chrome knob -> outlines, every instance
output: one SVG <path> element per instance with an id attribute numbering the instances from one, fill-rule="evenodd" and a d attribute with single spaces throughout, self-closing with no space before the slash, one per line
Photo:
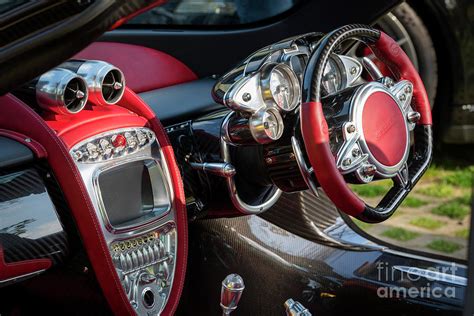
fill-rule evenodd
<path id="1" fill-rule="evenodd" d="M 288 316 L 311 316 L 312 314 L 300 303 L 290 298 L 284 303 L 286 314 Z"/>
<path id="2" fill-rule="evenodd" d="M 222 282 L 220 304 L 223 311 L 223 315 L 230 315 L 230 313 L 236 309 L 241 297 L 243 291 L 245 287 L 242 277 L 237 274 L 229 274 Z"/>
<path id="3" fill-rule="evenodd" d="M 365 176 L 370 177 L 374 176 L 376 174 L 377 168 L 375 166 L 371 165 L 368 165 L 363 167 L 362 172 Z"/>
<path id="4" fill-rule="evenodd" d="M 408 122 L 412 123 L 416 123 L 421 117 L 421 114 L 418 112 L 412 111 L 407 114 L 407 118 Z"/>

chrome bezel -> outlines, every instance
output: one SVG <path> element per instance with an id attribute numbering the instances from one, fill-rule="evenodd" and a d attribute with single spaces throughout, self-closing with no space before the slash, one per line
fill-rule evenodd
<path id="1" fill-rule="evenodd" d="M 408 86 L 412 92 L 412 84 L 405 80 L 388 87 L 379 82 L 371 82 L 364 85 L 357 89 L 351 100 L 348 121 L 342 125 L 342 129 L 343 143 L 339 148 L 336 155 L 336 164 L 342 174 L 354 173 L 359 180 L 364 183 L 372 181 L 375 176 L 379 178 L 390 178 L 395 177 L 403 185 L 407 175 L 407 162 L 410 150 L 410 132 L 413 128 L 414 124 L 409 123 L 406 116 L 407 111 L 411 110 L 409 103 L 411 99 L 411 94 L 403 102 L 399 100 L 398 96 L 405 91 Z M 406 144 L 402 158 L 395 165 L 389 166 L 385 165 L 376 159 L 372 153 L 365 139 L 364 131 L 362 121 L 362 116 L 365 104 L 369 96 L 376 92 L 381 92 L 387 94 L 396 103 L 405 123 L 405 131 L 404 136 Z M 368 167 L 375 167 L 375 172 L 370 175 L 364 174 L 363 170 Z M 350 155 L 355 149 L 360 153 L 354 157 Z M 346 159 L 350 162 L 345 163 Z"/>
<path id="2" fill-rule="evenodd" d="M 322 76 L 321 81 L 321 86 L 322 90 L 324 93 L 324 95 L 330 95 L 338 92 L 344 89 L 345 88 L 347 79 L 346 78 L 344 66 L 342 62 L 338 57 L 336 54 L 331 54 L 328 59 L 327 63 L 325 65 Z M 326 80 L 324 79 L 326 68 L 329 67 L 331 61 L 333 61 L 335 65 L 337 71 L 340 77 L 341 83 L 340 81 L 340 86 L 334 91 L 330 91 L 325 87 L 324 83 Z"/>
<path id="3" fill-rule="evenodd" d="M 120 101 L 124 93 L 126 84 L 124 75 L 122 71 L 116 67 L 106 62 L 98 60 L 87 60 L 78 67 L 77 74 L 83 77 L 87 83 L 89 94 L 89 101 L 94 104 L 99 105 L 110 105 L 115 104 Z M 117 96 L 113 100 L 109 101 L 105 100 L 102 93 L 103 89 L 103 82 L 107 74 L 112 71 L 117 71 L 120 75 L 120 82 L 122 85 Z"/>
<path id="4" fill-rule="evenodd" d="M 88 93 L 87 84 L 84 78 L 69 70 L 57 67 L 47 72 L 40 76 L 36 85 L 36 98 L 38 105 L 45 109 L 58 114 L 74 114 L 80 112 L 86 104 L 88 100 Z M 66 107 L 64 96 L 67 85 L 74 79 L 79 80 L 82 86 L 84 95 L 80 102 L 79 106 L 74 110 L 72 111 Z"/>
<path id="5" fill-rule="evenodd" d="M 261 144 L 265 144 L 277 140 L 282 136 L 284 129 L 284 125 L 283 120 L 278 110 L 274 108 L 262 108 L 257 112 L 250 117 L 249 122 L 250 131 L 255 141 Z M 275 136 L 269 135 L 265 126 L 265 118 L 267 113 L 274 116 L 276 120 L 278 130 L 276 131 L 278 132 Z"/>
<path id="6" fill-rule="evenodd" d="M 137 313 L 141 313 L 146 310 L 155 314 L 161 313 L 169 297 L 169 294 L 173 285 L 175 262 L 177 248 L 175 247 L 165 260 L 169 265 L 169 285 L 163 287 L 157 282 L 153 283 L 153 286 L 160 295 L 159 300 L 162 303 L 156 305 L 150 309 L 143 306 L 138 293 L 142 286 L 137 279 L 139 274 L 151 268 L 147 266 L 141 267 L 135 272 L 129 275 L 135 281 L 133 289 L 126 287 L 126 282 L 125 275 L 114 258 L 114 250 L 111 246 L 116 242 L 122 240 L 129 240 L 142 235 L 153 232 L 166 230 L 168 226 L 176 227 L 176 216 L 174 208 L 174 201 L 175 197 L 168 165 L 161 147 L 154 135 L 153 141 L 149 146 L 145 146 L 141 149 L 128 155 L 117 157 L 96 162 L 97 163 L 82 163 L 75 160 L 75 164 L 78 169 L 98 221 L 100 229 L 109 248 L 109 252 L 124 290 L 129 300 L 131 305 Z M 162 169 L 162 176 L 161 180 L 166 188 L 169 208 L 157 217 L 137 223 L 133 225 L 116 229 L 110 225 L 101 202 L 96 180 L 97 176 L 101 171 L 131 162 L 132 161 L 154 161 Z M 114 130 L 106 132 L 110 134 L 117 133 L 122 133 L 128 130 L 142 129 L 144 127 L 134 127 Z M 85 142 L 101 137 L 104 133 L 92 137 L 84 141 Z M 176 246 L 179 241 L 176 231 L 173 238 Z M 72 149 L 69 154 L 73 155 Z M 155 134 L 150 129 L 149 132 Z"/>
<path id="7" fill-rule="evenodd" d="M 77 163 L 86 164 L 96 164 L 100 162 L 113 160 L 114 159 L 123 158 L 134 154 L 151 146 L 155 142 L 156 138 L 155 134 L 151 130 L 147 128 L 141 127 L 135 128 L 122 128 L 97 134 L 74 145 L 70 150 L 71 155 Z M 106 157 L 100 157 L 101 153 L 99 149 L 99 156 L 97 159 L 89 160 L 85 160 L 77 158 L 75 154 L 77 151 L 81 151 L 81 149 L 89 143 L 95 144 L 102 139 L 108 138 L 117 135 L 123 135 L 128 132 L 134 132 L 135 134 L 138 132 L 148 135 L 146 143 L 142 145 L 138 144 L 134 149 L 125 148 L 119 153 L 114 153 Z"/>
<path id="8" fill-rule="evenodd" d="M 102 219 L 105 228 L 111 233 L 115 234 L 125 232 L 133 231 L 160 221 L 160 219 L 166 216 L 172 208 L 173 198 L 174 194 L 170 184 L 171 182 L 166 162 L 160 147 L 157 142 L 156 137 L 153 137 L 153 141 L 139 150 L 133 153 L 127 155 L 115 157 L 105 160 L 98 161 L 94 163 L 86 163 L 76 162 L 90 195 L 94 202 L 95 207 Z M 101 197 L 101 191 L 98 180 L 101 173 L 119 166 L 136 161 L 151 161 L 155 163 L 159 170 L 159 174 L 161 177 L 165 191 L 165 198 L 169 199 L 166 205 L 165 210 L 160 216 L 144 222 L 119 228 L 114 227 L 109 221 L 105 207 Z M 85 140 L 78 144 L 79 145 L 99 139 L 105 135 L 116 134 L 123 133 L 137 128 L 124 128 L 102 133 Z M 74 154 L 74 147 L 69 151 L 72 157 Z M 158 196 L 153 197 L 163 199 L 162 193 Z M 152 189 L 155 194 L 156 187 Z M 146 129 L 150 133 L 154 133 L 150 130 Z"/>
<path id="9" fill-rule="evenodd" d="M 361 63 L 356 59 L 345 55 L 331 54 L 329 58 L 330 60 L 334 61 L 340 76 L 341 80 L 340 87 L 335 91 L 327 91 L 323 84 L 323 90 L 325 93 L 325 95 L 329 95 L 340 92 L 340 91 L 345 89 L 356 85 L 361 82 L 361 77 L 363 69 L 364 69 Z M 325 67 L 327 67 L 329 63 L 329 59 L 328 61 Z"/>
<path id="10" fill-rule="evenodd" d="M 358 142 L 363 152 L 368 154 L 368 162 L 376 167 L 377 169 L 376 173 L 385 177 L 391 177 L 395 175 L 407 161 L 409 153 L 410 143 L 410 136 L 408 127 L 405 120 L 405 125 L 404 136 L 406 144 L 402 158 L 397 164 L 390 166 L 385 165 L 376 159 L 374 155 L 372 154 L 368 145 L 365 139 L 364 130 L 362 124 L 362 118 L 364 107 L 369 96 L 376 92 L 382 92 L 389 96 L 396 103 L 403 118 L 405 118 L 405 114 L 397 99 L 390 93 L 384 85 L 374 82 L 375 83 L 365 85 L 358 89 L 352 99 L 350 119 L 354 124 L 360 136 L 359 141 Z"/>
<path id="11" fill-rule="evenodd" d="M 299 80 L 296 74 L 291 67 L 284 63 L 269 63 L 264 65 L 261 71 L 260 81 L 261 91 L 262 98 L 267 106 L 268 107 L 274 107 L 278 109 L 283 112 L 291 112 L 300 104 L 301 100 L 301 88 Z M 286 109 L 279 106 L 271 90 L 271 86 L 270 84 L 272 75 L 275 71 L 279 71 L 285 74 L 287 77 L 289 84 L 291 84 L 291 89 L 293 94 L 293 98 L 290 103 L 290 107 Z"/>
<path id="12" fill-rule="evenodd" d="M 131 223 L 125 226 L 116 227 L 110 222 L 102 196 L 102 191 L 99 182 L 99 178 L 102 173 L 115 168 L 129 163 L 142 161 L 147 167 L 150 173 L 150 178 L 156 179 L 164 179 L 164 173 L 160 165 L 159 159 L 149 159 L 138 156 L 132 158 L 118 160 L 104 166 L 98 168 L 93 172 L 92 181 L 100 213 L 101 213 L 106 227 L 110 232 L 115 233 L 126 232 L 134 229 L 138 226 L 151 224 L 158 221 L 171 211 L 171 200 L 169 190 L 169 186 L 162 182 L 160 187 L 152 181 L 153 203 L 154 201 L 153 213 L 157 212 L 160 214 L 146 221 L 141 221 L 139 225 Z M 162 200 L 168 200 L 164 202 L 164 204 Z M 164 189 L 163 191 L 159 189 Z"/>
<path id="13" fill-rule="evenodd" d="M 250 76 L 245 76 L 232 85 L 230 89 L 226 92 L 223 98 L 224 105 L 233 110 L 239 112 L 254 113 L 265 106 L 262 96 L 260 84 L 260 74 L 261 73 L 257 72 Z M 250 96 L 250 100 L 245 100 L 244 95 L 247 94 Z"/>

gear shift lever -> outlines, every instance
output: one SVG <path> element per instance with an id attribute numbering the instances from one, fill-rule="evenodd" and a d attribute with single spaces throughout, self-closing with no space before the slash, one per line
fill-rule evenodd
<path id="1" fill-rule="evenodd" d="M 237 274 L 230 274 L 222 282 L 220 304 L 223 311 L 223 316 L 228 316 L 233 311 L 237 308 L 238 303 L 241 297 L 243 291 L 245 287 L 242 277 Z"/>

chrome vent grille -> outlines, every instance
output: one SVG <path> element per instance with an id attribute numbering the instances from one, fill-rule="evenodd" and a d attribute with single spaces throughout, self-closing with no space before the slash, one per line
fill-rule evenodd
<path id="1" fill-rule="evenodd" d="M 83 79 L 77 78 L 72 78 L 66 86 L 63 97 L 65 106 L 70 113 L 76 113 L 80 111 L 83 107 L 87 98 L 87 87 Z"/>
<path id="2" fill-rule="evenodd" d="M 120 99 L 123 94 L 123 91 L 125 87 L 122 73 L 117 69 L 111 69 L 106 75 L 102 83 L 102 94 L 103 98 L 106 102 L 111 104 L 116 103 Z"/>
<path id="3" fill-rule="evenodd" d="M 166 305 L 173 282 L 176 259 L 176 254 L 177 236 L 176 227 L 174 222 L 168 222 L 162 226 L 156 231 L 140 236 L 129 239 L 112 242 L 110 250 L 111 256 L 125 292 L 132 306 L 139 315 L 159 315 Z M 152 299 L 145 299 L 146 296 Z"/>
<path id="4" fill-rule="evenodd" d="M 124 93 L 126 84 L 124 75 L 121 70 L 117 68 L 113 65 L 103 61 L 97 60 L 70 60 L 60 65 L 61 67 L 69 70 L 75 73 L 84 79 L 87 85 L 89 97 L 88 101 L 95 105 L 108 105 L 115 104 L 120 101 Z"/>

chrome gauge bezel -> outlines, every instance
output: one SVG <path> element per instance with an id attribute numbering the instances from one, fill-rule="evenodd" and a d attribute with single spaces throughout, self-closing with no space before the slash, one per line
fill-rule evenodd
<path id="1" fill-rule="evenodd" d="M 223 100 L 225 105 L 232 110 L 240 112 L 249 113 L 255 113 L 261 108 L 265 106 L 262 97 L 261 93 L 260 80 L 260 73 L 256 72 L 251 76 L 246 76 L 242 78 L 231 86 L 224 96 Z"/>
<path id="2" fill-rule="evenodd" d="M 334 64 L 338 72 L 341 81 L 339 87 L 334 91 L 328 91 L 326 87 L 323 83 L 326 80 L 322 79 L 322 90 L 324 95 L 331 95 L 339 92 L 349 87 L 352 87 L 362 82 L 361 76 L 364 68 L 360 61 L 355 58 L 344 55 L 331 54 L 325 67 L 325 72 L 330 61 L 334 62 Z"/>
<path id="3" fill-rule="evenodd" d="M 263 144 L 271 142 L 279 139 L 282 135 L 284 130 L 284 126 L 283 119 L 279 111 L 274 108 L 263 108 L 251 116 L 249 120 L 249 125 L 251 133 L 253 137 L 258 143 Z M 277 130 L 277 133 L 274 135 L 270 134 L 266 118 L 269 114 L 274 117 Z"/>
<path id="4" fill-rule="evenodd" d="M 271 63 L 264 65 L 261 71 L 260 81 L 261 91 L 263 100 L 267 106 L 273 106 L 277 108 L 283 112 L 291 112 L 300 104 L 301 100 L 301 87 L 300 82 L 296 74 L 290 66 L 284 63 Z M 281 72 L 287 77 L 293 97 L 288 108 L 284 108 L 279 105 L 271 89 L 271 79 L 273 74 L 278 71 Z"/>

